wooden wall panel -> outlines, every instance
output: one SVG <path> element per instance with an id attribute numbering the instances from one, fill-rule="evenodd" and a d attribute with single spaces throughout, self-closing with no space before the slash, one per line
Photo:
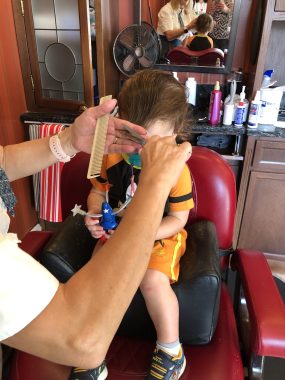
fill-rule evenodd
<path id="1" fill-rule="evenodd" d="M 6 9 L 0 13 L 0 33 L 1 37 L 0 48 L 0 105 L 0 141 L 1 145 L 5 145 L 22 142 L 26 139 L 24 128 L 19 119 L 20 114 L 26 111 L 26 105 L 17 46 L 11 2 L 0 0 L 1 9 Z M 13 188 L 17 196 L 18 202 L 16 208 L 16 217 L 12 219 L 11 231 L 17 233 L 20 238 L 36 224 L 36 215 L 32 207 L 30 179 L 24 179 L 13 182 Z"/>

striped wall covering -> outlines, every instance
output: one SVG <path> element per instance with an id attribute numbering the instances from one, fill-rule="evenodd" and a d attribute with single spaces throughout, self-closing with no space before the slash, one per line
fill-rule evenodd
<path id="1" fill-rule="evenodd" d="M 60 183 L 61 173 L 64 163 L 59 162 L 55 164 L 44 170 L 40 174 L 40 213 L 39 215 L 41 219 L 51 222 L 61 222 L 62 220 L 61 198 L 60 195 Z M 40 138 L 53 135 L 58 133 L 65 127 L 61 124 L 41 124 L 39 128 Z"/>
<path id="2" fill-rule="evenodd" d="M 32 176 L 33 182 L 34 198 L 35 210 L 38 211 L 39 211 L 40 207 L 40 173 L 37 173 Z M 30 140 L 39 139 L 40 137 L 40 125 L 38 124 L 29 124 L 29 138 Z"/>

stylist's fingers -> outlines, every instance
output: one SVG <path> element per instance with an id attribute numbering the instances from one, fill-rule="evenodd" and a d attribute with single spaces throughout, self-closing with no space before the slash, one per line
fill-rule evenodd
<path id="1" fill-rule="evenodd" d="M 115 107 L 117 103 L 117 100 L 115 99 L 110 99 L 103 103 L 98 106 L 89 108 L 86 112 L 85 110 L 86 116 L 87 117 L 89 117 L 93 119 L 93 120 L 103 116 L 112 112 L 112 111 Z"/>
<path id="2" fill-rule="evenodd" d="M 142 173 L 140 177 L 140 182 L 142 176 L 143 180 L 160 181 L 164 181 L 166 186 L 172 187 L 177 181 L 184 166 L 186 161 L 188 160 L 191 154 L 192 150 L 191 144 L 189 142 L 185 142 L 179 145 L 176 144 L 175 136 L 161 138 L 157 136 L 152 136 L 142 150 L 141 154 L 142 158 Z"/>
<path id="3" fill-rule="evenodd" d="M 145 141 L 147 133 L 145 128 L 121 119 L 113 117 L 110 117 L 108 125 L 108 130 L 105 148 L 105 153 L 132 153 L 136 152 L 140 147 L 141 149 L 141 144 L 126 130 L 126 126 L 133 130 L 136 134 L 142 138 L 142 141 Z"/>
<path id="4" fill-rule="evenodd" d="M 117 100 L 113 99 L 105 102 L 101 105 L 95 107 L 91 107 L 86 110 L 79 116 L 75 120 L 71 127 L 67 129 L 69 136 L 69 144 L 77 150 L 89 153 L 91 152 L 94 136 L 95 131 L 97 126 L 98 119 L 105 115 L 109 115 L 111 111 L 115 108 Z"/>

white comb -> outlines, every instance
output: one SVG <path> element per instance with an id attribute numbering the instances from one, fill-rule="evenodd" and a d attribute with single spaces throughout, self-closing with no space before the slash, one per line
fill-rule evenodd
<path id="1" fill-rule="evenodd" d="M 87 175 L 87 178 L 90 179 L 100 176 L 106 140 L 107 135 L 108 123 L 109 115 L 108 114 L 101 117 L 97 120 L 96 128 L 94 136 L 91 154 L 89 164 Z M 107 101 L 107 100 L 112 99 L 112 94 L 104 97 L 100 98 L 100 105 Z"/>

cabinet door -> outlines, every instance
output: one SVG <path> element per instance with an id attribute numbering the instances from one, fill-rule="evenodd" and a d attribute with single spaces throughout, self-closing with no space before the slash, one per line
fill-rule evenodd
<path id="1" fill-rule="evenodd" d="M 250 176 L 248 191 L 242 220 L 238 243 L 238 248 L 255 249 L 260 250 L 264 252 L 285 255 L 285 235 L 284 231 L 285 211 L 285 174 L 273 173 L 263 173 L 253 171 Z"/>
<path id="2" fill-rule="evenodd" d="M 89 31 L 89 2 L 85 0 L 22 0 L 22 24 L 19 19 L 15 18 L 20 49 L 25 54 L 26 62 L 22 65 L 24 70 L 30 70 L 34 96 L 34 103 L 38 106 L 48 108 L 55 108 L 77 110 L 82 106 L 91 106 L 93 102 L 93 86 L 91 52 L 91 43 Z M 19 5 L 14 1 L 14 8 L 17 12 Z"/>
<path id="3" fill-rule="evenodd" d="M 275 7 L 275 11 L 285 11 L 285 0 L 276 0 Z"/>
<path id="4" fill-rule="evenodd" d="M 260 139 L 261 140 L 256 142 L 256 147 L 253 162 L 253 168 L 254 170 L 270 172 L 281 173 L 285 173 L 285 141 L 281 141 Z"/>

